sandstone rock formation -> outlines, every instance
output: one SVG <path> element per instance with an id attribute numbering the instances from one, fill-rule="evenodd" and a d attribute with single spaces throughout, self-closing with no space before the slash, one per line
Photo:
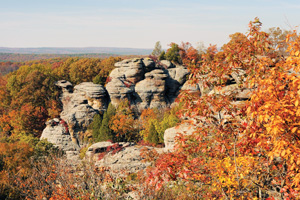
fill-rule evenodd
<path id="1" fill-rule="evenodd" d="M 187 76 L 189 73 L 188 69 L 187 69 L 182 66 L 177 66 L 174 68 L 169 68 L 167 69 L 168 77 L 166 80 L 166 86 L 167 90 L 166 95 L 170 103 L 171 102 L 172 104 L 179 94 L 180 88 L 182 86 L 183 86 L 187 79 Z"/>
<path id="2" fill-rule="evenodd" d="M 195 130 L 195 127 L 194 127 L 189 124 L 185 123 L 186 124 L 181 124 L 175 127 L 170 128 L 165 130 L 164 136 L 165 150 L 166 151 L 173 151 L 175 144 L 175 137 L 179 134 L 187 135 L 191 135 Z"/>
<path id="3" fill-rule="evenodd" d="M 175 65 L 169 61 L 161 61 L 160 64 L 155 64 L 153 60 L 148 58 L 146 59 L 127 59 L 115 64 L 116 68 L 110 73 L 110 82 L 105 86 L 109 94 L 112 104 L 117 105 L 120 100 L 127 99 L 131 104 L 136 106 L 140 110 L 150 107 L 151 108 L 156 108 L 165 107 L 173 103 L 186 79 L 186 77 L 189 73 L 187 69 L 180 65 Z"/>
<path id="4" fill-rule="evenodd" d="M 80 84 L 75 86 L 73 90 L 69 89 L 68 91 L 66 88 L 71 88 L 71 84 L 65 81 L 58 81 L 57 86 L 61 87 L 63 92 L 60 99 L 63 105 L 63 110 L 60 115 L 61 119 L 63 119 L 68 124 L 70 134 L 74 143 L 81 143 L 80 138 L 82 133 L 85 132 L 89 124 L 92 122 L 94 115 L 106 109 L 108 101 L 107 97 L 107 93 L 104 87 L 90 82 L 84 82 Z"/>
<path id="5" fill-rule="evenodd" d="M 108 102 L 108 96 L 106 90 L 103 86 L 99 85 L 89 82 L 85 82 L 80 84 L 73 87 L 71 83 L 62 79 L 55 84 L 61 88 L 62 92 L 60 98 L 63 105 L 63 109 L 60 115 L 60 119 L 54 119 L 47 122 L 41 138 L 44 138 L 58 146 L 65 151 L 69 151 L 70 147 L 74 147 L 76 151 L 82 143 L 81 139 L 82 135 L 81 134 L 85 132 L 88 126 L 92 121 L 95 114 L 103 111 L 106 109 Z M 70 145 L 70 140 L 72 141 Z"/>
<path id="6" fill-rule="evenodd" d="M 140 105 L 140 109 L 144 109 L 148 107 L 153 108 L 166 107 L 166 95 L 165 97 L 166 89 L 166 84 L 165 80 L 168 76 L 164 72 L 164 71 L 160 69 L 156 69 L 145 74 L 145 79 L 137 83 L 135 87 L 135 90 L 140 98 L 141 102 Z"/>
<path id="7" fill-rule="evenodd" d="M 62 150 L 64 150 L 66 154 L 68 159 L 75 163 L 79 160 L 79 150 L 80 148 L 78 144 L 73 142 L 69 131 L 68 126 L 64 120 L 56 118 L 53 119 L 46 122 L 46 127 L 43 131 L 40 139 L 47 139 L 47 141 L 52 143 L 57 147 Z"/>
<path id="8" fill-rule="evenodd" d="M 70 139 L 74 142 L 70 146 L 75 146 L 77 150 L 83 143 L 82 136 L 92 121 L 95 114 L 104 112 L 110 101 L 113 105 L 117 105 L 121 100 L 126 99 L 130 102 L 131 106 L 135 107 L 139 112 L 146 108 L 162 108 L 172 105 L 180 90 L 186 81 L 186 78 L 189 73 L 187 69 L 180 65 L 175 65 L 169 61 L 162 61 L 158 65 L 150 58 L 140 59 L 135 59 L 127 59 L 115 64 L 115 69 L 110 73 L 109 77 L 110 81 L 106 84 L 106 88 L 100 85 L 89 82 L 84 82 L 74 86 L 69 82 L 64 80 L 58 81 L 56 84 L 62 91 L 60 98 L 63 108 L 57 123 L 54 125 L 49 122 L 43 133 L 42 137 L 47 139 L 61 148 L 68 151 L 70 148 L 68 142 Z M 66 134 L 64 127 L 68 130 Z"/>
<path id="9" fill-rule="evenodd" d="M 145 168 L 151 164 L 148 162 L 144 162 L 142 157 L 140 156 L 141 150 L 146 148 L 148 150 L 155 149 L 152 147 L 146 147 L 140 146 L 130 143 L 118 143 L 104 142 L 96 143 L 89 147 L 86 153 L 86 159 L 90 161 L 95 161 L 95 165 L 99 167 L 106 167 L 110 168 L 112 172 L 119 172 L 124 170 L 128 173 L 134 173 Z M 115 145 L 120 147 L 118 151 L 114 152 L 115 149 L 111 148 Z"/>
<path id="10" fill-rule="evenodd" d="M 54 144 L 61 149 L 62 149 L 66 151 L 74 151 L 79 150 L 79 146 L 72 142 L 72 139 L 67 127 L 66 124 L 63 123 L 65 122 L 57 118 L 55 118 L 46 122 L 46 127 L 43 131 L 42 136 L 41 134 L 41 139 L 46 139 L 50 142 Z"/>
<path id="11" fill-rule="evenodd" d="M 201 91 L 198 83 L 193 83 L 189 80 L 185 82 L 181 88 L 181 91 L 187 91 L 189 93 L 198 93 L 200 97 L 201 93 Z"/>

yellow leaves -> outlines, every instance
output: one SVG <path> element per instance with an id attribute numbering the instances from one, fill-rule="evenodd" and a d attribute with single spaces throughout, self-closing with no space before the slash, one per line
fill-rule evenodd
<path id="1" fill-rule="evenodd" d="M 294 127 L 292 130 L 292 133 L 295 133 L 297 131 L 298 127 Z"/>
<path id="2" fill-rule="evenodd" d="M 296 116 L 300 116 L 300 107 L 298 110 L 297 108 L 296 115 Z"/>
<path id="3" fill-rule="evenodd" d="M 298 98 L 295 102 L 295 103 L 296 108 L 299 104 Z"/>
<path id="4" fill-rule="evenodd" d="M 258 120 L 260 123 L 264 121 L 263 120 L 264 116 L 262 115 L 261 114 L 258 118 Z"/>
<path id="5" fill-rule="evenodd" d="M 300 53 L 299 50 L 294 53 L 295 56 L 299 56 Z"/>
<path id="6" fill-rule="evenodd" d="M 281 156 L 284 157 L 286 153 L 286 150 L 284 150 L 281 152 Z"/>

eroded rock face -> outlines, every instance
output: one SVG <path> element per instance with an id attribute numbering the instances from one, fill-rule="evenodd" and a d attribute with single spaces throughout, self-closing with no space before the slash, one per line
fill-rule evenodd
<path id="1" fill-rule="evenodd" d="M 109 102 L 116 106 L 123 100 L 126 99 L 136 108 L 140 111 L 147 108 L 162 108 L 170 106 L 174 101 L 178 94 L 180 89 L 186 80 L 186 77 L 189 73 L 187 69 L 179 65 L 175 65 L 169 61 L 161 61 L 161 64 L 156 64 L 151 58 L 139 59 L 135 59 L 127 59 L 115 64 L 115 69 L 111 72 L 109 77 L 110 81 L 106 84 L 106 88 L 100 85 L 89 82 L 84 82 L 74 86 L 69 82 L 64 80 L 58 81 L 56 84 L 62 91 L 60 98 L 63 105 L 63 109 L 60 115 L 60 121 L 64 121 L 68 129 L 68 137 L 75 145 L 79 146 L 83 144 L 82 139 L 83 134 L 91 123 L 95 114 L 105 112 Z M 45 132 L 44 137 L 50 140 L 55 144 L 59 145 L 59 140 L 53 139 L 57 137 L 55 131 L 59 135 L 63 135 L 61 125 L 57 125 L 53 127 L 47 125 Z M 50 132 L 53 136 L 49 137 L 45 135 Z"/>
<path id="2" fill-rule="evenodd" d="M 244 82 L 246 81 L 247 75 L 245 71 L 241 69 L 236 69 L 232 73 L 223 75 L 224 85 L 215 87 L 214 83 L 219 83 L 219 77 L 209 77 L 206 75 L 200 75 L 197 81 L 193 80 L 182 80 L 183 86 L 182 84 L 181 90 L 186 92 L 192 95 L 196 95 L 200 97 L 202 95 L 215 95 L 228 96 L 232 97 L 231 102 L 234 105 L 241 108 L 244 107 L 246 101 L 250 99 L 254 89 Z M 165 151 L 173 151 L 176 142 L 175 139 L 178 134 L 190 135 L 198 128 L 207 128 L 209 131 L 209 125 L 203 116 L 194 117 L 192 118 L 188 116 L 183 116 L 182 119 L 192 121 L 194 124 L 188 124 L 184 122 L 178 126 L 170 128 L 165 131 L 164 135 Z M 221 120 L 225 123 L 231 123 L 232 113 L 228 114 L 225 110 L 223 110 L 216 113 L 209 115 L 217 120 Z M 177 68 L 168 68 L 169 73 L 172 78 L 172 81 L 176 80 L 177 81 L 182 79 L 176 78 L 175 71 L 171 71 Z M 178 77 L 185 77 L 189 74 L 183 70 L 180 74 L 182 74 Z M 235 118 L 242 123 L 244 119 L 237 117 Z M 210 84 L 207 84 L 208 78 Z"/>
<path id="3" fill-rule="evenodd" d="M 46 127 L 43 131 L 41 137 L 41 139 L 47 139 L 49 143 L 50 142 L 52 143 L 59 148 L 65 151 L 75 151 L 79 150 L 79 146 L 76 144 L 72 142 L 72 138 L 68 130 L 68 128 L 66 124 L 60 119 L 56 118 L 46 122 Z"/>
<path id="4" fill-rule="evenodd" d="M 191 135 L 195 130 L 195 127 L 190 124 L 184 123 L 186 124 L 181 124 L 175 127 L 170 128 L 165 130 L 164 135 L 165 151 L 173 151 L 175 144 L 175 137 L 179 134 L 187 135 Z"/>
<path id="5" fill-rule="evenodd" d="M 100 112 L 100 111 L 104 111 L 107 107 L 108 101 L 108 96 L 106 90 L 103 86 L 89 82 L 84 82 L 75 86 L 73 90 L 65 90 L 62 88 L 63 93 L 61 95 L 61 100 L 63 104 L 63 110 L 60 115 L 61 119 L 63 119 L 68 125 L 70 134 L 72 138 L 73 142 L 80 144 L 81 142 L 81 138 L 80 134 L 86 131 L 88 125 L 92 122 L 94 115 Z M 57 82 L 57 86 L 61 87 L 61 81 Z"/>
<path id="6" fill-rule="evenodd" d="M 144 162 L 142 157 L 140 156 L 141 150 L 145 148 L 149 150 L 154 148 L 152 147 L 146 147 L 138 146 L 134 144 L 130 143 L 118 143 L 104 142 L 96 143 L 89 147 L 88 151 L 86 153 L 86 159 L 90 161 L 94 161 L 96 166 L 101 167 L 110 167 L 111 171 L 116 173 L 120 172 L 124 170 L 128 173 L 134 173 L 145 168 L 150 165 L 150 163 Z M 114 152 L 113 146 L 117 146 L 119 149 Z"/>
<path id="7" fill-rule="evenodd" d="M 108 102 L 108 97 L 106 89 L 101 85 L 92 83 L 93 82 L 84 82 L 77 85 L 74 88 L 74 94 L 80 96 L 77 94 L 79 94 L 85 98 L 90 106 L 97 110 L 104 110 L 107 108 Z"/>
<path id="8" fill-rule="evenodd" d="M 155 69 L 145 74 L 145 79 L 137 83 L 135 87 L 135 91 L 136 91 L 141 100 L 140 107 L 142 109 L 144 109 L 148 107 L 153 108 L 166 107 L 166 98 L 165 100 L 166 85 L 165 80 L 168 76 L 163 70 L 159 69 Z"/>
<path id="9" fill-rule="evenodd" d="M 73 87 L 71 83 L 62 79 L 55 84 L 62 89 L 62 93 L 60 99 L 63 105 L 63 109 L 60 115 L 59 123 L 53 126 L 55 120 L 50 121 L 46 123 L 47 126 L 43 132 L 42 138 L 47 138 L 48 140 L 56 145 L 61 146 L 60 141 L 64 141 L 67 145 L 66 137 L 74 143 L 70 146 L 74 145 L 78 147 L 82 144 L 81 140 L 82 136 L 81 134 L 85 132 L 87 128 L 92 121 L 95 114 L 102 112 L 107 108 L 108 100 L 109 100 L 106 89 L 102 86 L 91 82 L 84 82 L 80 84 Z M 62 131 L 64 127 L 68 129 L 67 134 Z M 61 149 L 69 149 L 62 146 Z M 63 140 L 62 140 L 60 135 L 63 135 Z M 63 126 L 59 124 L 63 122 Z"/>
<path id="10" fill-rule="evenodd" d="M 168 99 L 170 103 L 174 102 L 178 95 L 179 95 L 180 87 L 186 82 L 187 76 L 189 73 L 189 71 L 187 69 L 180 65 L 176 66 L 174 67 L 176 68 L 169 68 L 167 69 L 168 77 L 166 80 L 166 90 L 167 88 L 166 94 Z"/>
<path id="11" fill-rule="evenodd" d="M 116 106 L 120 100 L 127 99 L 132 105 L 136 105 L 141 110 L 149 107 L 152 108 L 159 108 L 169 106 L 175 99 L 178 96 L 180 88 L 186 80 L 186 77 L 189 73 L 187 69 L 179 65 L 177 66 L 169 61 L 162 61 L 156 65 L 152 59 L 147 58 L 145 59 L 127 59 L 115 64 L 116 68 L 111 72 L 110 77 L 111 81 L 105 86 L 110 96 L 112 104 Z"/>
<path id="12" fill-rule="evenodd" d="M 126 99 L 130 101 L 128 102 L 134 103 L 134 85 L 131 83 L 122 78 L 112 78 L 112 79 L 108 84 L 107 82 L 106 88 L 109 94 L 111 102 L 115 106 L 119 104 L 120 101 Z"/>
<path id="13" fill-rule="evenodd" d="M 145 65 L 143 61 L 143 59 L 139 59 L 135 58 L 137 59 L 127 59 L 117 63 L 115 65 L 116 68 L 112 71 L 110 77 L 113 78 L 118 78 L 123 77 L 129 82 L 134 84 L 143 79 L 144 69 Z"/>

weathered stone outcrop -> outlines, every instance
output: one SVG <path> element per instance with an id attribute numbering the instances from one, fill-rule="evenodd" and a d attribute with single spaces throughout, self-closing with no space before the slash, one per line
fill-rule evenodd
<path id="1" fill-rule="evenodd" d="M 192 83 L 192 81 L 188 80 L 188 82 L 187 80 L 181 88 L 181 91 L 186 91 L 190 93 L 198 93 L 199 97 L 201 95 L 201 91 L 198 83 Z"/>
<path id="2" fill-rule="evenodd" d="M 41 139 L 46 139 L 50 142 L 54 144 L 61 149 L 65 150 L 66 151 L 74 151 L 79 150 L 79 146 L 72 142 L 72 139 L 67 126 L 61 119 L 55 118 L 46 122 L 46 127 L 43 131 L 42 136 L 41 134 Z"/>
<path id="3" fill-rule="evenodd" d="M 95 161 L 95 165 L 99 167 L 106 167 L 110 168 L 112 172 L 119 172 L 124 170 L 128 173 L 134 173 L 145 168 L 151 164 L 148 162 L 144 162 L 142 157 L 140 156 L 142 148 L 144 151 L 145 149 L 150 150 L 154 147 L 146 147 L 140 146 L 130 143 L 118 143 L 104 142 L 100 142 L 94 144 L 88 148 L 88 150 L 86 153 L 86 159 L 90 161 Z M 116 145 L 120 148 L 118 151 L 114 152 L 114 148 L 110 148 Z"/>
<path id="4" fill-rule="evenodd" d="M 58 81 L 56 85 L 62 88 L 63 93 L 61 95 L 61 100 L 63 105 L 63 109 L 60 115 L 61 119 L 62 119 L 68 124 L 70 134 L 74 143 L 80 144 L 81 143 L 80 139 L 83 132 L 85 132 L 89 124 L 92 122 L 94 115 L 106 109 L 108 101 L 108 98 L 106 90 L 103 86 L 95 84 L 91 82 L 84 82 L 80 84 L 75 86 L 73 90 L 65 88 L 71 88 L 70 83 L 63 81 Z"/>
<path id="5" fill-rule="evenodd" d="M 131 83 L 130 83 L 123 78 L 112 78 L 112 79 L 108 84 L 107 82 L 106 88 L 109 94 L 111 101 L 112 104 L 114 105 L 118 105 L 120 101 L 125 99 L 129 100 L 130 103 L 135 102 L 134 93 L 134 85 Z"/>
<path id="6" fill-rule="evenodd" d="M 67 158 L 75 163 L 78 161 L 79 157 L 79 150 L 80 148 L 78 144 L 73 142 L 69 131 L 68 126 L 64 120 L 56 118 L 55 118 L 46 122 L 46 127 L 43 131 L 40 139 L 47 139 L 47 141 L 52 143 L 57 147 L 62 150 L 66 152 L 66 154 Z"/>
<path id="7" fill-rule="evenodd" d="M 113 78 L 123 78 L 129 82 L 133 83 L 134 84 L 143 79 L 144 69 L 145 65 L 143 61 L 143 59 L 127 59 L 125 60 L 124 60 L 115 64 L 115 66 L 116 68 L 111 72 L 110 77 Z"/>
<path id="8" fill-rule="evenodd" d="M 160 64 L 155 65 L 154 61 L 148 58 L 146 59 L 127 59 L 115 64 L 116 68 L 110 73 L 110 82 L 105 86 L 110 96 L 112 104 L 117 105 L 120 100 L 127 99 L 133 105 L 137 106 L 141 110 L 149 107 L 152 108 L 158 108 L 165 107 L 171 104 L 179 94 L 180 88 L 186 80 L 186 77 L 189 73 L 187 69 L 180 65 L 175 65 L 169 61 L 161 61 Z"/>
<path id="9" fill-rule="evenodd" d="M 103 111 L 106 109 L 108 102 L 108 96 L 106 90 L 103 86 L 99 85 L 89 82 L 84 82 L 80 84 L 73 87 L 71 83 L 64 80 L 60 80 L 56 84 L 62 91 L 60 98 L 63 105 L 63 109 L 60 115 L 60 119 L 54 119 L 47 122 L 41 138 L 46 138 L 49 142 L 53 143 L 62 149 L 68 152 L 71 147 L 77 151 L 82 143 L 81 139 L 82 135 L 86 130 L 89 125 L 92 121 L 95 114 Z"/>
<path id="10" fill-rule="evenodd" d="M 92 83 L 93 82 L 84 82 L 77 85 L 74 88 L 74 93 L 75 95 L 79 94 L 83 96 L 88 102 L 87 103 L 96 110 L 105 110 L 107 107 L 109 101 L 106 89 L 101 85 Z"/>
<path id="11" fill-rule="evenodd" d="M 59 121 L 55 126 L 48 124 L 43 133 L 43 138 L 47 139 L 61 148 L 68 151 L 74 144 L 77 149 L 83 144 L 82 137 L 87 128 L 91 123 L 95 114 L 104 112 L 110 102 L 114 105 L 118 105 L 121 100 L 128 99 L 131 105 L 136 107 L 140 111 L 146 108 L 163 108 L 171 105 L 179 93 L 180 89 L 184 84 L 189 73 L 187 69 L 182 66 L 173 64 L 169 61 L 163 61 L 159 64 L 155 64 L 153 60 L 149 58 L 141 59 L 127 59 L 115 64 L 115 69 L 110 73 L 109 77 L 110 81 L 106 85 L 106 87 L 90 82 L 84 82 L 74 86 L 70 82 L 63 80 L 57 82 L 56 84 L 62 91 L 60 98 L 63 106 Z M 72 140 L 73 144 L 66 144 Z M 66 134 L 64 127 L 68 130 Z M 63 125 L 60 124 L 62 121 Z"/>
<path id="12" fill-rule="evenodd" d="M 140 107 L 140 109 L 144 109 L 148 107 L 153 108 L 166 107 L 166 95 L 165 97 L 166 90 L 166 86 L 165 79 L 168 77 L 163 70 L 159 69 L 155 69 L 145 74 L 145 79 L 137 83 L 135 87 L 135 91 L 136 91 L 141 100 Z"/>
<path id="13" fill-rule="evenodd" d="M 187 80 L 187 76 L 189 73 L 188 69 L 184 68 L 185 67 L 178 65 L 180 66 L 175 66 L 175 68 L 169 68 L 167 69 L 168 77 L 166 80 L 166 95 L 170 103 L 171 102 L 172 104 L 179 94 L 180 88 L 186 81 Z"/>
<path id="14" fill-rule="evenodd" d="M 170 128 L 165 130 L 164 136 L 165 150 L 168 151 L 173 151 L 175 144 L 175 137 L 179 134 L 187 135 L 191 135 L 195 130 L 195 127 L 194 127 L 189 124 L 185 123 L 186 124 L 181 124 L 175 127 Z"/>

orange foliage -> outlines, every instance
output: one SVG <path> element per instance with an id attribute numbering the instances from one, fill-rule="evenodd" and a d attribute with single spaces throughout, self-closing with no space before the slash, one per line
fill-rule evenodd
<path id="1" fill-rule="evenodd" d="M 155 162 L 155 166 L 148 171 L 147 183 L 157 189 L 161 189 L 165 183 L 170 181 L 178 186 L 192 183 L 194 194 L 203 199 L 258 199 L 269 198 L 296 199 L 300 198 L 300 157 L 299 100 L 300 79 L 298 74 L 300 69 L 300 37 L 288 36 L 289 48 L 290 56 L 275 63 L 272 57 L 268 35 L 260 30 L 261 24 L 258 19 L 249 23 L 249 35 L 235 34 L 231 36 L 232 40 L 222 47 L 223 51 L 217 52 L 215 47 L 209 48 L 202 58 L 204 63 L 200 66 L 190 61 L 189 66 L 193 66 L 192 77 L 203 81 L 204 85 L 213 86 L 215 91 L 219 91 L 225 84 L 229 75 L 243 69 L 247 75 L 243 77 L 244 81 L 237 87 L 248 88 L 253 92 L 251 98 L 248 102 L 236 103 L 234 93 L 217 93 L 204 94 L 198 99 L 185 94 L 181 94 L 181 100 L 184 104 L 181 113 L 183 117 L 189 117 L 194 119 L 191 124 L 196 130 L 191 136 L 178 135 L 175 152 L 161 155 Z M 294 38 L 291 42 L 289 38 Z"/>

